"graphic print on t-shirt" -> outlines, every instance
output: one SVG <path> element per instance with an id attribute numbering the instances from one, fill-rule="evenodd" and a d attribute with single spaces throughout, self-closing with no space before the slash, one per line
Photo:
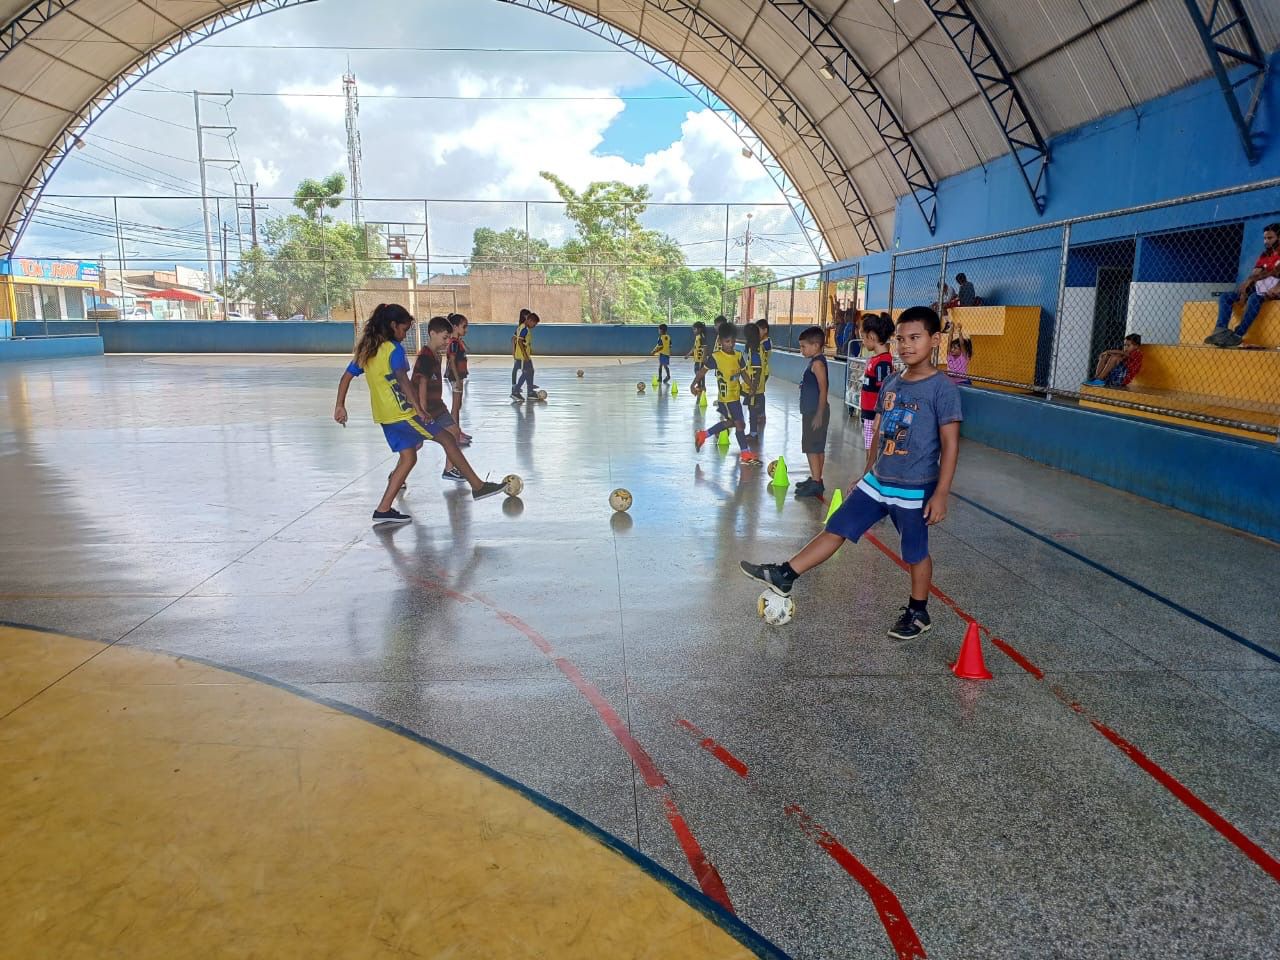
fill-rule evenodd
<path id="1" fill-rule="evenodd" d="M 881 426 L 882 445 L 881 456 L 905 456 L 910 453 L 909 444 L 910 433 L 919 401 L 908 401 L 899 406 L 897 399 L 898 395 L 896 391 L 883 393 L 882 403 Z"/>

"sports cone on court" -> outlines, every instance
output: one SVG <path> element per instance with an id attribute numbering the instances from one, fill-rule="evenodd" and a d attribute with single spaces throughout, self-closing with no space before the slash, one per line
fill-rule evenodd
<path id="1" fill-rule="evenodd" d="M 705 389 L 699 394 L 698 405 L 702 408 L 706 408 L 708 403 L 707 400 L 706 391 Z"/>
<path id="2" fill-rule="evenodd" d="M 655 375 L 652 379 L 651 383 L 653 388 L 657 388 L 659 385 L 659 378 Z"/>
<path id="3" fill-rule="evenodd" d="M 771 485 L 776 488 L 782 488 L 784 489 L 789 487 L 789 479 L 784 457 L 779 456 L 775 470 L 772 478 Z"/>
<path id="4" fill-rule="evenodd" d="M 829 502 L 829 506 L 824 521 L 830 520 L 831 516 L 839 509 L 843 502 L 843 496 L 840 488 L 836 487 Z"/>
<path id="5" fill-rule="evenodd" d="M 978 624 L 970 619 L 968 624 L 958 659 L 951 667 L 953 674 L 961 679 L 990 680 L 994 677 L 985 667 Z"/>
<path id="6" fill-rule="evenodd" d="M 678 395 L 678 387 L 676 383 L 672 381 L 671 388 L 671 395 L 674 396 Z"/>
<path id="7" fill-rule="evenodd" d="M 729 430 L 721 430 L 717 436 L 717 442 L 720 447 L 725 448 L 729 447 Z"/>

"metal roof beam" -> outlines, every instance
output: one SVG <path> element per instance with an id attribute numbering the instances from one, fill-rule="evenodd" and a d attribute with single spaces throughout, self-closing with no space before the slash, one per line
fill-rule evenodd
<path id="1" fill-rule="evenodd" d="M 1207 13 L 1203 10 L 1200 0 L 1185 0 L 1188 11 L 1196 27 L 1223 95 L 1228 112 L 1240 135 L 1245 154 L 1250 164 L 1256 164 L 1262 155 L 1253 127 L 1267 79 L 1267 59 L 1247 11 L 1239 0 L 1213 0 Z M 1241 70 L 1240 76 L 1233 80 L 1230 73 L 1234 70 Z"/>
<path id="2" fill-rule="evenodd" d="M 966 0 L 924 0 L 941 29 L 949 37 L 973 78 L 1007 144 L 1020 172 L 1037 212 L 1043 214 L 1047 206 L 1049 149 L 1029 108 L 1005 64 Z"/>
<path id="3" fill-rule="evenodd" d="M 885 97 L 842 39 L 805 0 L 770 0 L 770 5 L 795 26 L 815 52 L 823 59 L 825 72 L 832 74 L 830 79 L 839 80 L 873 125 L 912 195 L 931 234 L 937 231 L 937 187 L 920 154 Z"/>

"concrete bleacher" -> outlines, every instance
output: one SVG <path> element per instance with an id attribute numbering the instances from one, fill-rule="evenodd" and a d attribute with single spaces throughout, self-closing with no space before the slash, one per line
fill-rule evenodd
<path id="1" fill-rule="evenodd" d="M 1188 421 L 1175 415 L 1136 410 L 1116 404 L 1116 400 L 1280 428 L 1280 302 L 1267 302 L 1248 332 L 1244 344 L 1258 349 L 1223 349 L 1203 344 L 1203 338 L 1214 329 L 1218 307 L 1215 301 L 1189 301 L 1183 307 L 1178 344 L 1144 344 L 1142 370 L 1126 390 L 1082 386 L 1082 406 L 1186 425 Z M 1274 441 L 1275 436 L 1264 432 L 1212 424 L 1199 424 L 1203 428 L 1246 438 Z M 1232 323 L 1238 322 L 1240 304 Z"/>
<path id="2" fill-rule="evenodd" d="M 969 367 L 969 377 L 1006 381 L 1016 384 L 1034 385 L 1041 318 L 1041 309 L 1036 306 L 985 306 L 951 307 L 947 315 L 952 324 L 973 341 L 973 355 Z M 998 390 L 1022 392 L 1018 387 L 987 383 L 976 383 L 973 385 Z M 940 364 L 945 367 L 945 355 Z"/>

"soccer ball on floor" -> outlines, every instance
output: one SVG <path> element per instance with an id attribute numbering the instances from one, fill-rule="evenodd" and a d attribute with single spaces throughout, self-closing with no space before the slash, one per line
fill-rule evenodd
<path id="1" fill-rule="evenodd" d="M 637 382 L 636 388 L 638 394 L 642 394 L 646 391 L 646 386 L 644 382 Z"/>
<path id="2" fill-rule="evenodd" d="M 791 621 L 795 612 L 795 605 L 792 598 L 779 596 L 771 590 L 766 590 L 758 597 L 757 608 L 759 616 L 769 624 L 777 626 L 783 625 Z"/>
<path id="3" fill-rule="evenodd" d="M 579 368 L 576 372 L 577 377 L 580 378 L 584 377 L 584 370 Z"/>
<path id="4" fill-rule="evenodd" d="M 770 478 L 774 477 L 779 460 L 775 459 L 768 463 L 767 468 L 767 473 Z"/>
<path id="5" fill-rule="evenodd" d="M 539 389 L 535 394 L 537 400 L 541 401 L 545 401 L 548 395 L 547 391 Z"/>
<path id="6" fill-rule="evenodd" d="M 623 488 L 618 488 L 613 490 L 609 497 L 609 503 L 614 510 L 618 512 L 627 512 L 633 503 L 633 498 L 630 492 Z"/>
<path id="7" fill-rule="evenodd" d="M 518 475 L 510 474 L 505 477 L 503 481 L 505 494 L 509 497 L 516 497 L 523 491 L 523 484 L 522 480 Z"/>

